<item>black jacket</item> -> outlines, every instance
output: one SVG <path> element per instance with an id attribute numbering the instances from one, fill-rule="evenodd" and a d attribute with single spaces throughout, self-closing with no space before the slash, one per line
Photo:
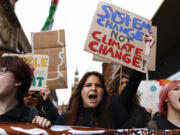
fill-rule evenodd
<path id="1" fill-rule="evenodd" d="M 157 116 L 152 119 L 154 120 L 149 121 L 147 125 L 147 128 L 152 130 L 157 129 L 161 130 L 170 129 L 180 129 L 180 127 L 178 127 L 169 121 L 167 119 L 167 115 L 157 115 Z"/>
<path id="2" fill-rule="evenodd" d="M 44 111 L 44 114 L 42 116 L 51 121 L 51 123 L 55 123 L 53 122 L 58 118 L 59 114 L 57 108 L 53 105 L 55 104 L 51 103 L 50 99 L 46 99 L 48 100 L 42 102 L 42 106 Z"/>
<path id="3" fill-rule="evenodd" d="M 80 122 L 84 124 L 80 125 L 78 126 L 92 127 L 96 127 L 92 124 L 94 123 L 91 123 L 91 118 L 92 114 L 94 111 L 94 109 L 86 108 L 82 107 L 81 109 L 80 107 L 80 112 L 81 114 L 80 115 L 84 117 L 85 121 Z M 69 117 L 65 114 L 67 113 L 62 113 L 55 122 L 55 125 L 67 125 L 66 122 L 68 118 Z"/>
<path id="4" fill-rule="evenodd" d="M 134 101 L 133 99 L 136 94 L 139 84 L 140 84 L 143 73 L 133 70 L 128 82 L 128 83 L 124 89 L 118 96 L 113 99 L 110 105 L 110 117 L 112 128 L 118 129 L 125 128 L 129 128 L 136 127 L 138 123 L 131 123 L 134 122 L 132 119 L 137 113 L 140 109 L 141 110 L 143 109 L 138 107 L 138 110 L 137 108 L 137 107 L 133 101 Z M 138 127 L 140 128 L 139 125 Z M 141 128 L 143 128 L 142 126 Z M 137 119 L 137 116 L 136 117 Z"/>
<path id="5" fill-rule="evenodd" d="M 126 120 L 125 124 L 124 122 L 121 128 L 125 129 L 138 128 L 144 128 L 149 120 L 150 120 L 150 115 L 145 109 L 145 108 L 139 105 L 133 104 L 129 112 L 128 113 L 128 120 Z"/>
<path id="6" fill-rule="evenodd" d="M 24 103 L 18 103 L 15 107 L 4 114 L 0 115 L 0 122 L 22 122 L 26 123 L 27 122 L 31 123 L 33 118 L 34 118 L 34 115 L 35 117 L 38 113 L 37 109 L 33 107 L 31 108 L 25 106 Z"/>

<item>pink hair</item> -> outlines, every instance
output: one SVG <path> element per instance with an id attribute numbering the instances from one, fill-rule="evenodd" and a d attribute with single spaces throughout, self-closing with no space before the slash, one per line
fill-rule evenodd
<path id="1" fill-rule="evenodd" d="M 167 111 L 167 107 L 166 100 L 165 102 L 168 92 L 178 85 L 180 82 L 180 81 L 176 80 L 175 80 L 173 81 L 172 81 L 168 83 L 164 86 L 162 88 L 159 95 L 159 107 L 158 105 L 159 109 L 159 114 L 162 115 L 166 113 Z"/>

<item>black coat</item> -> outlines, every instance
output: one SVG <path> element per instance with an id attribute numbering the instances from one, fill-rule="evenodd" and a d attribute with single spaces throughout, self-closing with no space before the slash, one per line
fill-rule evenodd
<path id="1" fill-rule="evenodd" d="M 167 115 L 157 115 L 157 116 L 152 119 L 154 120 L 149 121 L 147 125 L 147 128 L 155 130 L 154 129 L 162 130 L 169 129 L 180 129 L 180 127 L 178 127 L 169 121 L 167 119 Z"/>
<path id="2" fill-rule="evenodd" d="M 135 127 L 138 128 L 144 128 L 149 119 L 149 118 L 148 114 L 144 108 L 139 105 L 136 105 L 133 100 L 139 86 L 143 73 L 133 70 L 128 82 L 127 86 L 124 89 L 119 95 L 112 100 L 110 107 L 110 112 L 111 122 L 112 128 L 119 129 L 125 128 L 127 129 Z"/>
<path id="3" fill-rule="evenodd" d="M 50 123 L 54 123 L 54 121 L 58 118 L 59 114 L 57 108 L 53 105 L 55 104 L 51 103 L 50 99 L 46 99 L 48 100 L 42 102 L 42 105 L 44 113 L 41 115 L 44 117 L 50 121 L 52 122 Z"/>
<path id="4" fill-rule="evenodd" d="M 35 117 L 38 113 L 37 109 L 33 107 L 30 108 L 25 106 L 24 103 L 18 103 L 14 108 L 5 113 L 1 115 L 0 116 L 0 122 L 26 122 L 24 123 L 28 122 L 31 123 L 33 118 L 34 118 L 34 115 Z"/>

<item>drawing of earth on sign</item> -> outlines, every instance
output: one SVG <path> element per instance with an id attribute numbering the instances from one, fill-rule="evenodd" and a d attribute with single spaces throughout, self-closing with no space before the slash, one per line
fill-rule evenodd
<path id="1" fill-rule="evenodd" d="M 141 81 L 139 88 L 138 86 L 138 91 L 140 94 L 140 103 L 143 107 L 152 109 L 153 114 L 154 113 L 158 111 L 159 94 L 160 91 L 162 86 L 161 86 L 157 80 L 152 80 L 150 81 Z"/>

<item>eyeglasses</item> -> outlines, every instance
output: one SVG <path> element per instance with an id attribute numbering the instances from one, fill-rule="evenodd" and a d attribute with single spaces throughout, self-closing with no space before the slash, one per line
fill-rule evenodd
<path id="1" fill-rule="evenodd" d="M 5 67 L 0 67 L 0 75 L 4 74 L 6 71 L 9 71 L 9 69 Z"/>

